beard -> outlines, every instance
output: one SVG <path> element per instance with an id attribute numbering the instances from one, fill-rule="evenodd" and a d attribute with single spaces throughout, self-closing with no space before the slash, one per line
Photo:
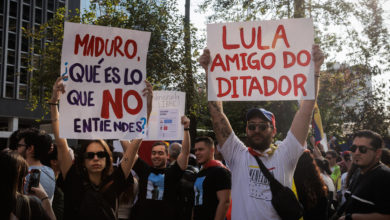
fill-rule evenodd
<path id="1" fill-rule="evenodd" d="M 269 148 L 272 142 L 272 134 L 267 135 L 259 134 L 258 133 L 250 136 L 248 136 L 248 145 L 252 148 L 261 152 Z M 262 140 L 259 142 L 254 140 L 255 135 L 256 136 L 260 136 Z"/>

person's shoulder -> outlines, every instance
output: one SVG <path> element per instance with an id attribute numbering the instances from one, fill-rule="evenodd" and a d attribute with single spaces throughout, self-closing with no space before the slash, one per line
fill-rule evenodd
<path id="1" fill-rule="evenodd" d="M 378 168 L 378 169 L 375 170 L 377 174 L 378 177 L 381 178 L 386 178 L 388 181 L 390 178 L 390 168 L 383 164 L 380 164 Z"/>

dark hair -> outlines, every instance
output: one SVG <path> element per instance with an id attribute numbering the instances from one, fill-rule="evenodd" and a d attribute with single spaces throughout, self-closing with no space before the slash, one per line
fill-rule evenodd
<path id="1" fill-rule="evenodd" d="M 34 159 L 41 161 L 47 158 L 48 153 L 51 147 L 52 141 L 52 140 L 51 136 L 47 134 L 42 130 L 41 130 L 34 128 L 28 128 L 30 129 L 21 130 L 18 136 L 19 136 L 19 141 L 24 138 L 24 141 L 28 148 L 32 146 L 34 146 L 34 153 L 33 155 Z"/>
<path id="2" fill-rule="evenodd" d="M 315 161 L 318 167 L 322 173 L 324 172 L 328 174 L 329 175 L 333 174 L 332 173 L 332 171 L 330 169 L 328 160 L 315 159 Z"/>
<path id="3" fill-rule="evenodd" d="M 326 154 L 330 154 L 333 158 L 338 158 L 338 153 L 337 152 L 333 150 L 330 150 L 326 152 Z"/>
<path id="4" fill-rule="evenodd" d="M 385 147 L 384 146 L 384 142 L 380 134 L 377 133 L 370 130 L 363 130 L 356 132 L 353 136 L 353 140 L 357 137 L 364 137 L 370 139 L 371 139 L 370 145 L 375 148 L 377 149 Z"/>
<path id="5" fill-rule="evenodd" d="M 203 136 L 196 138 L 195 143 L 195 144 L 199 142 L 204 142 L 206 146 L 213 148 L 214 148 L 214 143 L 213 139 L 207 136 Z"/>
<path id="6" fill-rule="evenodd" d="M 298 195 L 299 200 L 301 201 L 305 208 L 311 208 L 315 206 L 319 202 L 321 198 L 327 198 L 327 188 L 322 179 L 320 175 L 320 171 L 315 162 L 310 152 L 304 152 L 299 159 L 294 173 L 294 179 Z"/>
<path id="7" fill-rule="evenodd" d="M 158 146 L 163 145 L 165 149 L 166 154 L 168 155 L 168 146 L 166 142 L 160 141 L 155 142 L 152 146 L 152 150 L 155 146 Z"/>
<path id="8" fill-rule="evenodd" d="M 75 163 L 82 174 L 88 177 L 87 172 L 85 168 L 84 162 L 85 160 L 84 155 L 89 145 L 93 143 L 96 143 L 101 145 L 106 153 L 107 153 L 106 156 L 105 161 L 106 159 L 106 164 L 102 172 L 102 179 L 106 178 L 108 176 L 112 173 L 113 169 L 112 157 L 112 153 L 109 148 L 109 147 L 105 141 L 101 139 L 98 139 L 94 140 L 87 140 L 83 141 L 75 159 Z"/>
<path id="9" fill-rule="evenodd" d="M 8 145 L 9 149 L 13 150 L 17 150 L 18 147 L 19 137 L 20 130 L 17 130 L 13 132 L 8 139 Z"/>
<path id="10" fill-rule="evenodd" d="M 6 177 L 1 179 L 0 184 L 1 202 L 2 206 L 0 210 L 0 219 L 8 219 L 11 213 L 16 206 L 16 201 L 17 195 L 23 193 L 23 188 L 24 178 L 28 173 L 28 167 L 27 163 L 22 156 L 15 152 L 7 151 L 0 151 L 0 166 L 4 168 L 2 175 Z"/>

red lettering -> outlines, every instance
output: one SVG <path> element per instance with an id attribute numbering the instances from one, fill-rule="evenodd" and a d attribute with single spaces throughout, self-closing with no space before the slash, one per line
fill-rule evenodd
<path id="1" fill-rule="evenodd" d="M 283 95 L 281 96 L 286 96 L 291 90 L 291 82 L 289 78 L 286 76 L 284 75 L 280 77 L 278 86 L 278 90 L 279 94 Z M 283 81 L 284 80 L 286 81 L 288 86 L 286 90 L 287 91 L 282 91 Z"/>
<path id="2" fill-rule="evenodd" d="M 136 56 L 137 50 L 137 45 L 135 41 L 133 40 L 127 40 L 125 44 L 124 53 L 125 51 L 126 56 L 130 59 L 134 58 L 135 54 Z M 131 55 L 128 50 L 129 44 L 132 44 L 133 48 L 133 52 Z"/>
<path id="3" fill-rule="evenodd" d="M 276 85 L 278 84 L 276 79 L 272 77 L 265 76 L 263 77 L 264 83 L 264 95 L 266 96 L 270 96 L 274 94 L 277 90 L 278 86 Z M 270 84 L 269 86 L 268 81 L 271 81 L 273 83 L 273 87 L 271 91 L 269 91 L 270 87 Z"/>
<path id="4" fill-rule="evenodd" d="M 239 96 L 238 97 L 236 86 L 237 88 L 236 84 L 236 80 L 237 82 L 238 77 L 230 77 L 230 78 L 233 82 L 233 93 L 231 97 L 232 98 L 238 98 Z"/>
<path id="5" fill-rule="evenodd" d="M 285 30 L 283 25 L 279 25 L 277 28 L 272 44 L 272 48 L 275 48 L 276 44 L 276 41 L 279 39 L 283 39 L 286 46 L 288 48 L 290 47 L 286 36 Z"/>
<path id="6" fill-rule="evenodd" d="M 83 38 L 83 39 L 82 41 L 79 34 L 77 34 L 75 40 L 74 54 L 76 55 L 78 54 L 79 46 L 81 47 L 85 46 L 89 45 L 88 44 L 89 36 L 89 34 L 86 34 Z M 84 54 L 85 52 L 85 47 L 84 48 Z"/>
<path id="7" fill-rule="evenodd" d="M 213 72 L 215 67 L 217 66 L 221 66 L 222 69 L 225 73 L 226 69 L 226 68 L 219 53 L 217 54 L 216 55 L 211 66 L 211 72 Z"/>
<path id="8" fill-rule="evenodd" d="M 246 64 L 246 59 L 247 53 L 241 53 L 240 55 L 242 59 L 242 63 L 243 65 L 241 70 L 248 70 L 248 68 Z"/>
<path id="9" fill-rule="evenodd" d="M 140 95 L 134 90 L 130 90 L 126 92 L 123 99 L 124 103 L 124 107 L 126 111 L 130 114 L 134 115 L 140 112 L 142 108 L 142 99 Z M 134 96 L 137 101 L 137 105 L 136 108 L 132 109 L 128 106 L 128 100 L 129 96 Z"/>
<path id="10" fill-rule="evenodd" d="M 258 60 L 252 60 L 252 57 L 258 53 L 255 52 L 253 53 L 251 53 L 248 57 L 248 65 L 251 69 L 255 69 L 260 70 L 260 61 Z"/>
<path id="11" fill-rule="evenodd" d="M 299 52 L 297 56 L 298 60 L 297 61 L 298 64 L 302 66 L 306 66 L 309 65 L 311 59 L 311 55 L 310 52 L 307 51 L 307 50 L 303 50 Z M 306 61 L 304 62 L 302 62 L 301 57 L 302 54 L 305 54 L 306 56 Z"/>
<path id="12" fill-rule="evenodd" d="M 111 47 L 109 52 L 107 51 L 107 47 L 109 40 L 110 39 L 106 39 L 105 44 L 105 52 L 107 56 L 111 56 L 112 53 L 114 49 L 113 50 L 114 42 L 111 41 Z"/>
<path id="13" fill-rule="evenodd" d="M 284 66 L 282 67 L 287 68 L 289 68 L 294 65 L 296 61 L 296 57 L 295 57 L 294 53 L 288 51 L 284 51 L 283 54 L 283 58 Z M 289 64 L 288 61 L 288 57 L 291 57 L 291 61 Z"/>
<path id="14" fill-rule="evenodd" d="M 239 44 L 227 44 L 226 40 L 227 36 L 226 30 L 226 26 L 223 26 L 223 31 L 222 35 L 223 34 L 222 38 L 223 48 L 228 50 L 235 49 L 239 48 Z"/>
<path id="15" fill-rule="evenodd" d="M 89 55 L 93 56 L 93 52 L 95 43 L 95 36 L 92 36 L 90 40 L 87 48 L 84 48 L 84 51 L 83 56 L 89 56 Z"/>
<path id="16" fill-rule="evenodd" d="M 240 79 L 244 80 L 243 81 L 243 95 L 246 96 L 247 96 L 247 88 L 246 90 L 247 86 L 247 80 L 252 78 L 250 77 L 252 76 L 240 76 Z"/>
<path id="17" fill-rule="evenodd" d="M 95 40 L 96 41 L 95 44 L 95 57 L 98 57 L 99 56 L 103 53 L 104 49 L 104 40 L 100 37 L 96 37 Z"/>
<path id="18" fill-rule="evenodd" d="M 235 54 L 232 58 L 228 55 L 226 55 L 226 63 L 227 71 L 230 71 L 230 62 L 236 63 L 236 67 L 238 71 L 240 69 L 239 60 L 238 54 Z"/>
<path id="19" fill-rule="evenodd" d="M 122 41 L 123 41 L 121 37 L 120 36 L 116 36 L 114 39 L 114 57 L 116 57 L 117 52 L 122 56 L 124 56 L 123 52 L 120 49 L 121 44 L 122 46 Z"/>
<path id="20" fill-rule="evenodd" d="M 251 96 L 252 92 L 253 89 L 257 89 L 259 92 L 259 94 L 263 94 L 263 91 L 257 78 L 255 77 L 253 77 L 251 81 L 251 82 L 248 95 Z"/>
<path id="21" fill-rule="evenodd" d="M 294 80 L 294 95 L 297 96 L 298 96 L 298 89 L 302 89 L 301 90 L 303 94 L 303 96 L 306 96 L 307 94 L 305 89 L 304 86 L 307 80 L 306 76 L 305 75 L 300 73 L 301 74 L 298 74 L 294 75 L 293 82 Z M 298 83 L 298 80 L 299 78 L 303 80 L 302 81 Z"/>
<path id="22" fill-rule="evenodd" d="M 240 32 L 241 44 L 242 44 L 244 48 L 248 49 L 252 47 L 253 47 L 253 46 L 255 42 L 256 33 L 255 28 L 252 28 L 252 35 L 251 42 L 248 46 L 245 41 L 244 32 L 243 28 L 240 28 Z"/>
<path id="23" fill-rule="evenodd" d="M 101 111 L 101 117 L 107 119 L 109 118 L 109 109 L 110 103 L 117 118 L 119 119 L 123 117 L 122 104 L 122 89 L 115 89 L 115 102 L 113 99 L 109 90 L 104 90 L 103 93 L 103 101 Z"/>
<path id="24" fill-rule="evenodd" d="M 218 92 L 217 97 L 221 97 L 225 96 L 230 93 L 231 87 L 230 81 L 228 79 L 221 77 L 217 77 L 216 79 L 218 82 Z M 222 89 L 222 81 L 226 82 L 228 86 L 228 88 L 223 94 Z"/>
<path id="25" fill-rule="evenodd" d="M 270 52 L 269 52 L 267 53 L 266 53 L 262 56 L 261 61 L 262 68 L 263 67 L 266 69 L 270 69 L 274 67 L 276 60 L 274 53 Z M 271 58 L 271 64 L 267 65 L 265 64 L 265 60 L 269 55 Z"/>
<path id="26" fill-rule="evenodd" d="M 262 44 L 262 35 L 261 26 L 258 27 L 257 42 L 257 46 L 259 50 L 265 50 L 269 49 L 269 46 L 264 46 L 260 45 Z"/>

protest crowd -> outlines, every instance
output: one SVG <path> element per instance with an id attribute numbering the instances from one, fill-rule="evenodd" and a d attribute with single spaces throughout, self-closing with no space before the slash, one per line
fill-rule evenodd
<path id="1" fill-rule="evenodd" d="M 61 124 L 59 108 L 59 101 L 67 90 L 65 83 L 67 76 L 60 76 L 53 85 L 51 98 L 48 103 L 51 110 L 51 122 L 54 138 L 43 131 L 35 128 L 17 130 L 9 137 L 8 148 L 0 152 L 0 162 L 4 172 L 1 183 L 1 204 L 0 219 L 92 219 L 96 220 L 123 219 L 203 220 L 210 219 L 222 220 L 289 219 L 319 220 L 334 219 L 346 220 L 373 219 L 390 219 L 390 173 L 389 150 L 384 148 L 384 141 L 380 135 L 370 130 L 363 130 L 353 133 L 349 150 L 341 152 L 332 141 L 326 148 L 309 135 L 313 111 L 318 93 L 321 66 L 325 56 L 318 45 L 312 45 L 311 57 L 314 65 L 314 100 L 301 100 L 286 137 L 275 144 L 277 117 L 271 112 L 262 108 L 250 108 L 245 115 L 246 125 L 246 139 L 242 140 L 236 135 L 230 123 L 223 110 L 222 101 L 208 101 L 209 115 L 215 135 L 215 139 L 206 136 L 196 137 L 195 143 L 191 143 L 189 118 L 181 115 L 180 122 L 184 133 L 182 141 L 169 144 L 167 140 L 155 141 L 151 147 L 150 162 L 138 155 L 143 139 L 120 140 L 124 153 L 113 152 L 113 147 L 103 139 L 80 140 L 81 146 L 71 147 L 66 139 L 60 135 Z M 153 87 L 148 81 L 143 81 L 144 88 L 141 95 L 146 98 L 147 122 L 152 111 Z M 210 50 L 205 49 L 198 61 L 208 75 L 211 63 Z"/>

